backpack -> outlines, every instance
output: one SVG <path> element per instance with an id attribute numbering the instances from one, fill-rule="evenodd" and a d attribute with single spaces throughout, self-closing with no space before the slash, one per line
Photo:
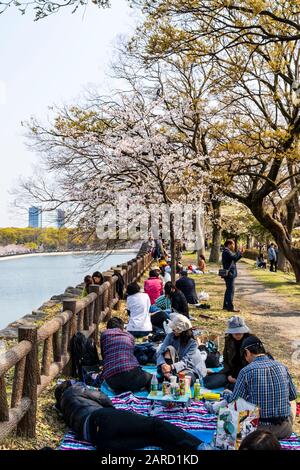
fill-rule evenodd
<path id="1" fill-rule="evenodd" d="M 100 361 L 96 346 L 93 338 L 86 338 L 85 335 L 80 332 L 73 336 L 71 343 L 72 372 L 73 377 L 77 377 L 83 382 L 85 373 L 84 369 L 85 365 L 89 370 L 94 367 L 94 371 L 99 370 Z"/>
<path id="2" fill-rule="evenodd" d="M 156 350 L 151 343 L 140 343 L 142 344 L 137 344 L 134 349 L 134 354 L 138 361 L 140 365 L 152 364 L 156 365 Z"/>
<path id="3" fill-rule="evenodd" d="M 221 356 L 219 352 L 218 353 L 218 348 L 216 344 L 212 340 L 208 340 L 205 345 L 203 345 L 199 346 L 199 350 L 203 352 L 203 350 L 207 352 L 207 357 L 205 363 L 206 367 L 209 368 L 215 368 L 220 367 L 220 360 Z"/>

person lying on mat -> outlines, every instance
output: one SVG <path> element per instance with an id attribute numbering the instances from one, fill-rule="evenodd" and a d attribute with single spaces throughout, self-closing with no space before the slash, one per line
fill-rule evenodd
<path id="1" fill-rule="evenodd" d="M 152 375 L 142 369 L 134 354 L 135 342 L 134 337 L 129 333 L 124 330 L 124 323 L 120 318 L 112 317 L 107 323 L 107 330 L 102 333 L 100 339 L 100 345 L 103 362 L 103 369 L 101 375 L 101 379 L 105 380 L 108 385 L 113 391 L 121 393 L 128 391 L 135 392 L 144 389 L 150 390 Z"/>
<path id="2" fill-rule="evenodd" d="M 207 376 L 207 370 L 205 364 L 207 354 L 205 351 L 201 352 L 199 351 L 197 342 L 194 338 L 191 321 L 183 315 L 178 314 L 171 317 L 172 319 L 168 326 L 172 329 L 172 333 L 167 335 L 157 354 L 157 362 L 158 378 L 160 381 L 169 380 L 171 375 L 176 375 L 180 372 L 184 372 L 186 376 L 191 376 L 191 384 L 193 384 L 197 378 L 201 378 Z"/>
<path id="3" fill-rule="evenodd" d="M 106 451 L 111 450 L 118 451 L 142 449 L 147 446 L 155 446 L 167 450 L 171 449 L 188 450 L 201 450 L 204 445 L 201 440 L 170 423 L 166 422 L 159 418 L 144 416 L 134 412 L 115 409 L 110 399 L 98 389 L 89 389 L 86 385 L 79 383 L 74 384 L 70 381 L 66 381 L 56 387 L 55 391 L 56 407 L 62 414 L 67 425 L 77 434 L 78 438 L 90 442 L 100 451 Z"/>
<path id="4" fill-rule="evenodd" d="M 241 370 L 238 376 L 233 392 L 225 390 L 223 397 L 229 403 L 239 398 L 242 398 L 251 403 L 257 405 L 260 409 L 260 422 L 259 429 L 268 429 L 279 439 L 285 439 L 290 437 L 293 431 L 293 415 L 291 411 L 291 404 L 297 397 L 297 391 L 286 366 L 275 360 L 268 355 L 261 340 L 255 336 L 251 335 L 242 342 L 241 349 L 241 354 L 249 364 Z"/>

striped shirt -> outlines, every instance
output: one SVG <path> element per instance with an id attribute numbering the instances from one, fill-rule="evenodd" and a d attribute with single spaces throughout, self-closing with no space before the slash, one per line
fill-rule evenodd
<path id="1" fill-rule="evenodd" d="M 297 392 L 287 368 L 282 364 L 270 358 L 266 355 L 255 357 L 252 363 L 242 369 L 239 374 L 234 389 L 233 393 L 224 392 L 224 398 L 229 403 L 239 398 L 242 398 L 251 403 L 257 405 L 260 409 L 260 418 L 264 419 L 264 423 L 268 424 L 267 418 L 286 418 L 290 416 L 290 401 L 296 400 Z"/>
<path id="2" fill-rule="evenodd" d="M 164 295 L 163 295 L 159 297 L 158 298 L 155 302 L 155 305 L 162 310 L 172 309 L 171 308 L 171 299 L 168 297 Z"/>
<path id="3" fill-rule="evenodd" d="M 106 379 L 121 373 L 129 371 L 140 366 L 134 354 L 135 341 L 133 336 L 129 333 L 117 328 L 113 328 L 104 331 L 101 335 L 100 343 L 103 362 L 103 370 L 101 378 Z"/>

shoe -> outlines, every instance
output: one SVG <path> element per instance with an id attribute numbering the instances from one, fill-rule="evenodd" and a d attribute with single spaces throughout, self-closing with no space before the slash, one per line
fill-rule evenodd
<path id="1" fill-rule="evenodd" d="M 238 309 L 231 309 L 227 311 L 235 313 L 240 313 L 240 310 Z"/>

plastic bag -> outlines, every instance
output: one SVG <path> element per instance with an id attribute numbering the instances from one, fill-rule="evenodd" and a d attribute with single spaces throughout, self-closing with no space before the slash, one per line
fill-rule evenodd
<path id="1" fill-rule="evenodd" d="M 209 295 L 206 291 L 202 290 L 198 295 L 199 302 L 200 301 L 208 301 L 209 299 Z"/>
<path id="2" fill-rule="evenodd" d="M 216 447 L 223 450 L 234 450 L 238 449 L 241 440 L 242 440 L 249 434 L 257 429 L 259 422 L 259 408 L 255 405 L 248 402 L 241 398 L 229 404 L 227 402 L 223 402 L 224 406 L 220 407 L 218 416 L 216 438 Z"/>

